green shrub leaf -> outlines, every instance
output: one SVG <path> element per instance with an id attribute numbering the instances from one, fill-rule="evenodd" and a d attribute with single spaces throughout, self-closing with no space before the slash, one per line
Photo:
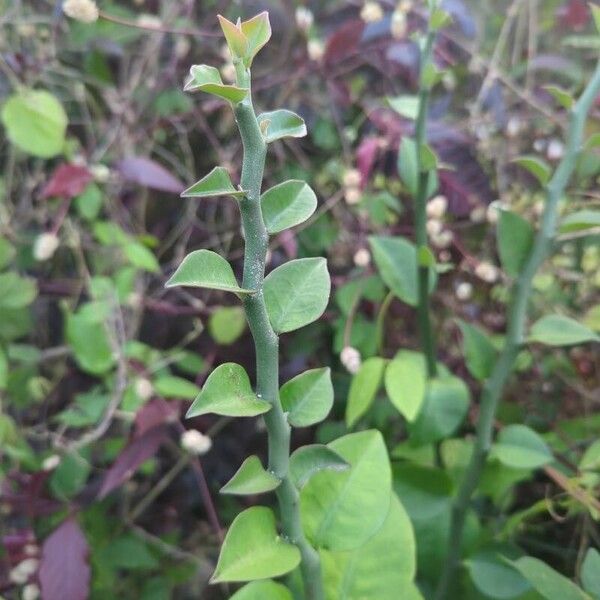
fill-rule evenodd
<path id="1" fill-rule="evenodd" d="M 203 249 L 192 252 L 186 256 L 175 272 L 166 283 L 164 287 L 186 286 L 222 290 L 242 294 L 252 293 L 252 291 L 240 288 L 230 265 L 224 258 L 212 251 Z"/>
<path id="2" fill-rule="evenodd" d="M 538 468 L 553 461 L 552 452 L 542 438 L 533 430 L 523 424 L 513 424 L 502 429 L 492 449 L 492 455 L 506 466 L 517 469 L 533 469 Z"/>
<path id="3" fill-rule="evenodd" d="M 184 90 L 189 92 L 202 91 L 224 99 L 234 104 L 241 102 L 248 95 L 248 89 L 238 87 L 234 85 L 227 85 L 223 83 L 219 71 L 214 67 L 203 65 L 193 65 L 184 86 Z"/>
<path id="4" fill-rule="evenodd" d="M 263 217 L 268 233 L 274 234 L 297 225 L 307 220 L 314 212 L 317 206 L 317 199 L 315 193 L 308 184 L 299 180 L 289 180 L 271 188 L 261 196 L 261 204 Z"/>
<path id="5" fill-rule="evenodd" d="M 401 141 L 398 159 L 398 171 L 403 184 L 413 198 L 417 195 L 419 175 L 418 171 L 417 148 L 416 142 L 411 138 L 404 136 Z M 429 198 L 434 194 L 438 186 L 438 180 L 437 173 L 433 170 L 429 172 L 427 184 L 426 197 Z"/>
<path id="6" fill-rule="evenodd" d="M 271 407 L 270 403 L 257 397 L 252 390 L 249 378 L 243 367 L 235 363 L 225 363 L 218 366 L 208 377 L 201 391 L 187 412 L 186 419 L 204 414 L 211 413 L 227 416 L 252 417 L 268 412 Z"/>
<path id="7" fill-rule="evenodd" d="M 271 27 L 268 12 L 264 11 L 254 17 L 241 23 L 241 30 L 246 37 L 248 42 L 248 48 L 246 53 L 244 62 L 247 67 L 251 66 L 253 59 L 260 50 L 264 47 L 271 37 Z"/>
<path id="8" fill-rule="evenodd" d="M 534 238 L 534 231 L 530 224 L 520 216 L 510 211 L 499 209 L 499 216 L 497 230 L 498 249 L 502 265 L 507 274 L 513 277 L 517 276 L 520 272 L 530 252 Z"/>
<path id="9" fill-rule="evenodd" d="M 477 326 L 458 319 L 457 319 L 463 338 L 463 343 L 466 365 L 472 376 L 481 381 L 485 380 L 490 376 L 496 361 L 497 356 L 497 352 L 490 340 L 489 335 Z"/>
<path id="10" fill-rule="evenodd" d="M 37 295 L 37 289 L 35 281 L 32 279 L 22 277 L 12 271 L 0 273 L 0 307 L 8 309 L 14 309 L 26 307 L 31 304 Z"/>
<path id="11" fill-rule="evenodd" d="M 241 495 L 249 495 L 258 494 L 274 490 L 279 486 L 281 482 L 279 478 L 264 469 L 259 458 L 253 455 L 247 458 L 242 464 L 230 480 L 221 488 L 220 493 L 224 494 Z"/>
<path id="12" fill-rule="evenodd" d="M 269 507 L 255 506 L 244 511 L 237 516 L 230 527 L 224 541 L 215 571 L 211 579 L 211 583 L 254 581 L 283 575 L 294 569 L 300 562 L 300 552 L 296 546 L 287 542 L 277 534 L 275 526 L 275 518 Z"/>
<path id="13" fill-rule="evenodd" d="M 594 210 L 581 210 L 566 216 L 562 221 L 559 227 L 559 233 L 566 233 L 584 230 L 586 229 L 600 227 L 600 211 Z"/>
<path id="14" fill-rule="evenodd" d="M 283 585 L 270 580 L 261 580 L 252 582 L 246 585 L 231 596 L 230 600 L 294 600 L 289 590 Z"/>
<path id="15" fill-rule="evenodd" d="M 551 174 L 551 170 L 548 164 L 541 159 L 535 156 L 522 156 L 517 158 L 513 161 L 528 171 L 544 186 L 546 185 L 550 178 Z"/>
<path id="16" fill-rule="evenodd" d="M 383 358 L 377 357 L 372 357 L 365 360 L 361 365 L 358 372 L 354 375 L 351 383 L 347 402 L 345 418 L 347 427 L 353 427 L 356 422 L 365 414 L 372 404 L 381 386 L 386 362 Z"/>
<path id="17" fill-rule="evenodd" d="M 289 332 L 302 327 L 318 319 L 324 311 L 328 302 L 330 291 L 330 280 L 326 260 L 322 258 L 307 258 L 290 261 L 272 271 L 264 280 L 264 295 L 268 313 L 272 326 L 277 333 Z"/>
<path id="18" fill-rule="evenodd" d="M 317 423 L 325 419 L 333 404 L 334 396 L 330 370 L 328 367 L 305 371 L 284 384 L 280 391 L 281 404 L 284 411 L 288 413 L 287 420 L 293 427 L 306 427 Z"/>
<path id="19" fill-rule="evenodd" d="M 581 570 L 581 581 L 585 590 L 595 598 L 600 598 L 600 553 L 594 548 L 590 547 L 587 552 Z"/>
<path id="20" fill-rule="evenodd" d="M 281 109 L 275 111 L 263 113 L 258 116 L 258 121 L 264 138 L 267 143 L 286 137 L 291 137 L 298 138 L 306 136 L 307 132 L 304 120 L 298 115 L 292 111 L 285 109 Z"/>
<path id="21" fill-rule="evenodd" d="M 600 342 L 600 336 L 584 325 L 568 317 L 560 315 L 548 315 L 541 318 L 532 325 L 527 342 L 536 342 L 551 346 L 565 346 L 584 343 L 593 341 Z"/>
<path id="22" fill-rule="evenodd" d="M 229 195 L 239 199 L 244 196 L 247 192 L 235 188 L 232 183 L 228 171 L 223 167 L 217 166 L 199 181 L 181 193 L 181 197 L 205 197 Z"/>
<path id="23" fill-rule="evenodd" d="M 415 95 L 401 95 L 396 97 L 388 98 L 388 102 L 393 110 L 402 116 L 409 119 L 414 120 L 417 118 L 419 107 L 419 98 Z"/>
<path id="24" fill-rule="evenodd" d="M 241 28 L 238 20 L 238 26 L 221 15 L 217 15 L 218 20 L 226 40 L 228 46 L 233 57 L 241 59 L 245 58 L 248 51 L 248 41 L 247 37 Z"/>
<path id="25" fill-rule="evenodd" d="M 556 101 L 564 108 L 568 110 L 571 108 L 575 101 L 572 95 L 568 91 L 563 88 L 559 86 L 553 85 L 546 85 L 542 87 L 551 94 Z"/>
<path id="26" fill-rule="evenodd" d="M 298 489 L 302 489 L 312 476 L 318 472 L 324 470 L 343 471 L 349 469 L 349 464 L 339 455 L 327 446 L 318 444 L 314 444 L 301 447 L 294 451 L 290 458 L 290 476 L 294 484 Z"/>
<path id="27" fill-rule="evenodd" d="M 170 399 L 174 398 L 192 400 L 196 398 L 200 391 L 200 388 L 192 382 L 180 377 L 169 375 L 164 375 L 159 377 L 153 382 L 154 389 L 162 398 Z"/>
<path id="28" fill-rule="evenodd" d="M 213 339 L 220 345 L 231 345 L 242 335 L 246 328 L 246 319 L 244 309 L 240 306 L 225 306 L 216 308 L 210 316 L 208 323 L 208 330 Z"/>
<path id="29" fill-rule="evenodd" d="M 411 422 L 415 420 L 425 399 L 426 379 L 426 374 L 423 356 L 418 353 L 406 351 L 400 351 L 388 365 L 385 372 L 385 388 L 391 402 L 406 419 Z"/>

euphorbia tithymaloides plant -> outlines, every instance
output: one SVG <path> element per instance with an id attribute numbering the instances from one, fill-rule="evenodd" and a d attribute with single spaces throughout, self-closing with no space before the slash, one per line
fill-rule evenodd
<path id="1" fill-rule="evenodd" d="M 288 577 L 297 597 L 315 599 L 330 598 L 392 598 L 403 590 L 408 595 L 415 593 L 413 581 L 415 566 L 414 538 L 411 525 L 391 486 L 391 471 L 383 438 L 374 430 L 344 436 L 328 444 L 300 447 L 290 456 L 290 427 L 306 427 L 324 420 L 333 404 L 333 391 L 329 368 L 306 370 L 279 388 L 279 336 L 318 320 L 328 303 L 331 283 L 324 258 L 308 258 L 289 261 L 264 276 L 269 237 L 308 219 L 318 204 L 314 193 L 306 183 L 295 180 L 285 181 L 262 193 L 263 171 L 268 144 L 284 137 L 303 137 L 306 132 L 304 121 L 292 111 L 280 110 L 256 115 L 251 98 L 251 65 L 255 56 L 270 38 L 271 31 L 267 12 L 246 21 L 234 23 L 219 17 L 236 72 L 236 84 L 224 84 L 216 68 L 204 65 L 192 66 L 185 90 L 202 91 L 226 100 L 232 106 L 243 143 L 243 159 L 240 186 L 234 186 L 226 169 L 219 166 L 182 194 L 186 197 L 232 196 L 239 206 L 245 242 L 243 279 L 240 285 L 229 262 L 218 254 L 205 249 L 189 253 L 166 286 L 188 286 L 232 292 L 242 301 L 256 350 L 256 391 L 243 367 L 234 363 L 221 364 L 211 373 L 189 411 L 188 418 L 208 413 L 237 417 L 264 416 L 268 438 L 268 465 L 265 469 L 257 455 L 246 459 L 221 493 L 252 496 L 275 491 L 279 507 L 280 536 L 276 517 L 268 506 L 253 506 L 237 516 L 227 534 L 211 582 L 252 582 L 240 592 L 244 598 L 291 598 L 289 590 L 270 578 L 299 572 L 302 577 Z"/>

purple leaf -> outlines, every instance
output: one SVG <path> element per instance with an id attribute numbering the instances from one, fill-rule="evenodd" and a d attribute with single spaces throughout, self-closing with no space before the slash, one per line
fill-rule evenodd
<path id="1" fill-rule="evenodd" d="M 147 402 L 136 412 L 134 424 L 135 429 L 134 437 L 138 438 L 148 431 L 157 426 L 177 421 L 179 417 L 180 403 L 172 400 L 168 402 L 162 398 L 154 398 Z"/>
<path id="2" fill-rule="evenodd" d="M 469 38 L 473 38 L 476 36 L 477 30 L 476 24 L 472 14 L 471 8 L 466 6 L 466 4 L 461 0 L 443 0 L 442 4 L 442 8 L 450 14 L 454 22 L 458 24 L 464 36 Z"/>
<path id="3" fill-rule="evenodd" d="M 182 182 L 171 174 L 163 167 L 153 160 L 146 157 L 131 156 L 123 159 L 117 162 L 116 168 L 125 180 L 136 183 L 143 186 L 162 191 L 178 194 L 182 192 L 185 186 Z"/>
<path id="4" fill-rule="evenodd" d="M 155 455 L 161 445 L 167 436 L 167 427 L 164 425 L 158 425 L 146 431 L 140 436 L 134 439 L 127 445 L 107 472 L 98 495 L 98 499 L 103 499 L 111 492 L 133 476 L 138 467 L 147 460 Z"/>
<path id="5" fill-rule="evenodd" d="M 364 188 L 368 182 L 372 170 L 378 155 L 380 146 L 379 138 L 374 136 L 370 136 L 363 139 L 360 143 L 356 151 L 356 164 L 361 176 L 361 187 Z"/>
<path id="6" fill-rule="evenodd" d="M 58 197 L 66 199 L 70 199 L 81 194 L 93 178 L 91 172 L 85 167 L 77 165 L 63 163 L 57 167 L 43 189 L 41 195 L 43 199 L 54 197 Z"/>
<path id="7" fill-rule="evenodd" d="M 354 53 L 358 48 L 365 25 L 364 21 L 360 19 L 354 19 L 346 22 L 331 35 L 327 41 L 324 56 L 324 63 L 330 65 L 337 63 L 345 59 Z"/>
<path id="8" fill-rule="evenodd" d="M 88 562 L 89 548 L 84 535 L 74 517 L 69 517 L 44 541 L 39 572 L 42 599 L 47 600 L 85 600 L 89 597 L 90 569 Z"/>

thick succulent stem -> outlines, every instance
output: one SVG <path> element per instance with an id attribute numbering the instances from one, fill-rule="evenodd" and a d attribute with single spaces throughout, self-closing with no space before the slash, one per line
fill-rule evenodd
<path id="1" fill-rule="evenodd" d="M 290 427 L 283 412 L 279 395 L 279 340 L 270 323 L 263 294 L 263 287 L 268 237 L 261 210 L 260 198 L 267 147 L 261 132 L 249 94 L 244 101 L 236 105 L 235 114 L 244 149 L 241 184 L 246 193 L 240 203 L 242 225 L 245 238 L 245 249 L 243 287 L 256 292 L 246 296 L 244 302 L 246 316 L 255 344 L 256 362 L 257 395 L 271 404 L 273 408 L 264 415 L 268 436 L 268 469 L 282 481 L 276 492 L 280 511 L 282 530 L 285 537 L 299 548 L 302 560 L 300 565 L 304 583 L 305 595 L 308 600 L 320 600 L 324 598 L 319 555 L 306 539 L 302 530 L 300 518 L 299 493 L 289 477 Z M 237 65 L 238 85 L 250 88 L 250 73 L 241 65 Z"/>
<path id="2" fill-rule="evenodd" d="M 586 117 L 600 89 L 600 62 L 592 78 L 578 101 L 571 110 L 570 124 L 564 156 L 546 188 L 546 203 L 542 217 L 541 224 L 526 262 L 512 289 L 512 301 L 508 316 L 507 329 L 504 345 L 490 377 L 484 385 L 480 399 L 480 413 L 476 428 L 476 439 L 471 457 L 453 505 L 447 557 L 436 595 L 437 600 L 449 598 L 450 587 L 454 579 L 459 560 L 465 520 L 472 496 L 477 487 L 492 444 L 494 421 L 503 390 L 512 371 L 515 359 L 523 342 L 527 311 L 534 276 L 550 252 L 557 222 L 559 203 L 569 182 L 582 146 Z"/>

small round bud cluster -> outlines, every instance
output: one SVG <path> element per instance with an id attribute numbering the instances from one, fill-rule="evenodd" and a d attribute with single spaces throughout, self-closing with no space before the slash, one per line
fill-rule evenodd
<path id="1" fill-rule="evenodd" d="M 355 347 L 347 346 L 342 349 L 340 356 L 340 360 L 342 364 L 351 375 L 357 373 L 360 368 L 362 360 L 360 353 Z"/>
<path id="2" fill-rule="evenodd" d="M 40 596 L 40 589 L 37 584 L 31 583 L 23 587 L 21 596 L 22 600 L 37 600 Z"/>
<path id="3" fill-rule="evenodd" d="M 9 580 L 15 584 L 25 584 L 37 571 L 39 564 L 38 558 L 27 558 L 18 564 L 9 572 Z"/>
<path id="4" fill-rule="evenodd" d="M 455 290 L 455 294 L 458 300 L 463 301 L 467 301 L 472 297 L 473 291 L 473 287 L 471 283 L 467 282 L 461 282 L 457 284 Z"/>
<path id="5" fill-rule="evenodd" d="M 42 463 L 42 470 L 47 472 L 53 470 L 58 467 L 61 461 L 61 456 L 54 454 L 45 458 Z"/>
<path id="6" fill-rule="evenodd" d="M 452 231 L 444 228 L 444 224 L 442 220 L 446 213 L 448 203 L 446 197 L 442 195 L 438 195 L 428 202 L 426 209 L 428 219 L 426 225 L 427 232 L 433 245 L 438 248 L 447 248 L 452 242 L 454 237 Z"/>
<path id="7" fill-rule="evenodd" d="M 359 248 L 354 255 L 353 259 L 354 263 L 357 267 L 361 267 L 363 268 L 369 266 L 371 261 L 371 255 L 368 249 L 364 248 Z"/>
<path id="8" fill-rule="evenodd" d="M 99 183 L 106 183 L 109 179 L 111 175 L 111 171 L 110 171 L 109 167 L 103 164 L 90 165 L 89 169 L 93 176 L 95 181 Z"/>
<path id="9" fill-rule="evenodd" d="M 426 211 L 429 218 L 436 219 L 441 219 L 445 216 L 448 204 L 446 197 L 442 195 L 436 196 L 427 203 Z"/>
<path id="10" fill-rule="evenodd" d="M 325 49 L 323 44 L 320 40 L 316 39 L 309 39 L 307 43 L 307 52 L 310 60 L 317 62 L 321 61 L 324 55 Z"/>
<path id="11" fill-rule="evenodd" d="M 555 138 L 550 140 L 546 149 L 546 154 L 547 158 L 551 161 L 558 161 L 563 157 L 564 153 L 564 145 L 562 141 Z"/>
<path id="12" fill-rule="evenodd" d="M 185 431 L 181 436 L 180 443 L 182 448 L 189 453 L 200 456 L 205 454 L 212 448 L 212 439 L 198 431 L 193 429 Z"/>
<path id="13" fill-rule="evenodd" d="M 135 382 L 134 387 L 136 395 L 142 400 L 145 401 L 149 400 L 152 396 L 154 392 L 153 386 L 150 380 L 145 377 L 139 377 Z"/>
<path id="14" fill-rule="evenodd" d="M 383 19 L 384 14 L 383 10 L 381 6 L 378 2 L 371 1 L 367 1 L 363 6 L 360 13 L 361 19 L 367 23 L 371 23 L 379 21 Z"/>
<path id="15" fill-rule="evenodd" d="M 406 15 L 404 11 L 397 8 L 392 14 L 390 28 L 391 34 L 394 39 L 402 39 L 406 36 L 407 30 L 407 19 Z"/>
<path id="16" fill-rule="evenodd" d="M 476 266 L 475 271 L 476 276 L 482 280 L 488 283 L 494 283 L 499 277 L 499 271 L 497 267 L 490 263 L 485 261 L 481 262 Z"/>
<path id="17" fill-rule="evenodd" d="M 98 20 L 99 14 L 98 8 L 96 4 L 93 0 L 65 0 L 62 6 L 63 13 L 73 19 L 85 23 L 92 23 Z"/>
<path id="18" fill-rule="evenodd" d="M 344 174 L 342 181 L 344 189 L 344 197 L 347 204 L 352 205 L 358 204 L 360 202 L 362 195 L 360 188 L 361 180 L 360 172 L 356 169 L 348 169 Z"/>
<path id="19" fill-rule="evenodd" d="M 302 6 L 296 7 L 295 15 L 295 19 L 298 29 L 304 33 L 307 33 L 311 28 L 313 24 L 314 20 L 314 16 L 312 12 L 309 8 Z"/>
<path id="20" fill-rule="evenodd" d="M 59 239 L 57 235 L 49 232 L 46 232 L 39 235 L 34 242 L 33 251 L 33 256 L 35 260 L 42 262 L 48 260 L 52 257 L 59 246 Z"/>
<path id="21" fill-rule="evenodd" d="M 483 206 L 477 206 L 471 211 L 469 216 L 470 220 L 474 223 L 482 223 L 486 220 L 486 215 L 487 209 Z"/>

